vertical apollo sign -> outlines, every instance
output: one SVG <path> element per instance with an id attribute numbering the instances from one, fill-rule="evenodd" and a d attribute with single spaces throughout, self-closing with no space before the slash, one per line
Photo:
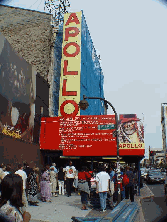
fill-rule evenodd
<path id="1" fill-rule="evenodd" d="M 64 15 L 63 39 L 62 48 L 61 72 L 60 84 L 59 99 L 59 116 L 70 117 L 72 117 L 80 114 L 78 108 L 78 104 L 80 100 L 80 82 L 81 60 L 81 20 L 82 12 L 77 12 L 79 13 L 68 13 Z"/>

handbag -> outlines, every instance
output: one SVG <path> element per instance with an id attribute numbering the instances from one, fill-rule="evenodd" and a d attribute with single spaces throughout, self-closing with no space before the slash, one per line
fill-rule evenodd
<path id="1" fill-rule="evenodd" d="M 114 182 L 112 181 L 110 181 L 110 194 L 113 195 L 115 190 L 114 189 Z"/>
<path id="2" fill-rule="evenodd" d="M 23 221 L 25 222 L 29 222 L 31 218 L 31 216 L 29 212 L 24 212 L 22 216 L 23 217 Z"/>

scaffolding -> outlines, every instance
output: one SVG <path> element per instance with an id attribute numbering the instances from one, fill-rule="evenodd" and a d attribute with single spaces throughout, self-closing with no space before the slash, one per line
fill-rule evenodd
<path id="1" fill-rule="evenodd" d="M 49 1 L 45 1 L 44 11 L 47 11 L 53 15 L 53 24 L 51 24 L 55 27 L 59 26 L 62 22 L 63 24 L 64 14 L 67 13 L 68 13 L 68 9 L 70 6 L 70 4 L 68 0 L 47 0 Z"/>

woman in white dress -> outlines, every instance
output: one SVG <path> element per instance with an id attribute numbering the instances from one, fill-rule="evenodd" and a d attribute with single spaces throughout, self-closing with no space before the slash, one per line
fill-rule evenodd
<path id="1" fill-rule="evenodd" d="M 54 170 L 54 167 L 51 167 L 50 170 L 50 176 L 51 188 L 52 196 L 57 196 L 57 175 Z"/>

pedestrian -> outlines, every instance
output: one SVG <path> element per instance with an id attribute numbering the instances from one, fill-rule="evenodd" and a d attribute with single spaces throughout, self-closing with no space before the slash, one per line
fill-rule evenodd
<path id="1" fill-rule="evenodd" d="M 88 181 L 90 180 L 91 176 L 87 171 L 87 170 L 86 166 L 82 166 L 81 172 L 78 173 L 78 189 L 80 193 L 81 197 L 82 208 L 80 209 L 85 210 L 87 209 L 88 199 L 88 195 L 90 195 L 90 191 Z"/>
<path id="2" fill-rule="evenodd" d="M 113 206 L 115 207 L 117 205 L 118 201 L 118 185 L 117 174 L 116 172 L 113 178 L 114 183 L 114 187 L 113 202 Z M 121 201 L 123 199 L 122 195 L 123 189 L 122 183 L 120 183 L 120 187 L 121 197 Z M 120 179 L 122 180 L 122 175 Z"/>
<path id="3" fill-rule="evenodd" d="M 104 166 L 102 166 L 100 167 L 100 171 L 96 176 L 96 181 L 97 185 L 96 189 L 96 193 L 99 193 L 100 200 L 101 210 L 103 212 L 107 211 L 106 210 L 106 204 L 107 194 L 109 191 L 110 181 L 110 177 L 108 173 L 106 173 Z"/>
<path id="4" fill-rule="evenodd" d="M 51 202 L 51 194 L 50 181 L 50 177 L 49 170 L 50 166 L 48 164 L 45 168 L 43 173 L 42 174 L 40 184 L 41 193 L 42 201 L 45 202 Z"/>
<path id="5" fill-rule="evenodd" d="M 58 169 L 56 167 L 56 163 L 52 163 L 52 166 L 49 168 L 53 167 L 52 168 L 54 167 L 54 172 L 55 172 L 57 176 L 56 177 L 55 186 L 56 184 L 56 189 L 57 191 L 58 183 Z"/>
<path id="6" fill-rule="evenodd" d="M 27 176 L 28 178 L 29 176 L 29 174 L 33 172 L 33 171 L 32 167 L 31 169 L 28 163 L 26 162 L 25 161 L 23 170 L 26 172 Z"/>
<path id="7" fill-rule="evenodd" d="M 60 167 L 58 174 L 58 178 L 59 192 L 59 196 L 60 194 L 64 195 L 64 186 L 65 176 L 65 172 L 63 171 L 63 167 Z"/>
<path id="8" fill-rule="evenodd" d="M 23 172 L 23 166 L 22 164 L 18 164 L 18 170 L 14 173 L 20 175 L 22 178 L 23 182 L 23 186 L 22 199 L 23 205 L 22 210 L 23 214 L 25 212 L 28 205 L 26 194 L 26 188 L 27 176 L 25 172 L 24 170 Z"/>
<path id="9" fill-rule="evenodd" d="M 125 199 L 129 199 L 129 194 L 130 196 L 131 203 L 132 202 L 134 202 L 134 175 L 132 169 L 128 166 L 127 165 L 126 175 L 127 175 L 129 179 L 129 183 L 125 186 Z"/>
<path id="10" fill-rule="evenodd" d="M 30 165 L 26 162 L 22 165 L 24 166 L 23 169 L 25 173 L 26 171 L 27 179 L 29 176 L 33 171 L 33 169 L 28 166 Z M 26 184 L 26 194 L 28 197 L 28 184 Z"/>
<path id="11" fill-rule="evenodd" d="M 13 222 L 18 221 L 16 222 L 30 221 L 31 215 L 27 212 L 22 213 L 20 209 L 21 208 L 23 207 L 22 199 L 23 183 L 22 177 L 20 175 L 14 174 L 11 173 L 11 174 L 6 175 L 4 179 L 2 181 L 2 189 L 0 203 L 0 214 L 5 217 L 7 221 Z"/>
<path id="12" fill-rule="evenodd" d="M 166 168 L 165 181 L 164 185 L 165 197 L 167 201 L 167 170 Z"/>
<path id="13" fill-rule="evenodd" d="M 52 167 L 51 165 L 50 169 L 53 168 L 54 168 L 54 172 L 57 173 L 58 173 L 58 171 L 56 167 L 56 163 L 52 163 Z"/>
<path id="14" fill-rule="evenodd" d="M 78 186 L 78 170 L 76 170 L 74 178 L 73 187 L 75 188 L 75 192 L 77 192 Z"/>
<path id="15" fill-rule="evenodd" d="M 0 166 L 0 192 L 1 190 L 1 184 L 2 180 L 5 176 L 5 174 L 3 168 L 4 164 L 2 163 Z"/>
<path id="16" fill-rule="evenodd" d="M 50 175 L 51 189 L 52 196 L 55 196 L 53 197 L 58 196 L 57 193 L 57 176 L 58 176 L 56 172 L 55 173 L 54 168 L 53 165 L 50 169 Z"/>
<path id="17" fill-rule="evenodd" d="M 114 178 L 115 172 L 114 170 L 111 166 L 110 171 L 110 175 L 109 173 L 110 177 L 110 180 L 113 181 L 113 176 Z"/>
<path id="18" fill-rule="evenodd" d="M 88 184 L 89 188 L 90 190 L 91 188 L 91 180 L 93 172 L 91 170 L 90 172 L 88 168 L 86 168 L 86 171 L 89 173 L 90 177 L 88 178 L 87 179 Z"/>
<path id="19" fill-rule="evenodd" d="M 5 177 L 6 175 L 11 173 L 11 164 L 7 164 L 4 172 L 5 173 Z"/>
<path id="20" fill-rule="evenodd" d="M 65 173 L 66 179 L 66 188 L 68 198 L 70 195 L 71 197 L 72 185 L 73 187 L 74 178 L 76 174 L 76 169 L 73 165 L 72 167 L 72 161 L 70 161 L 69 164 L 69 166 L 66 166 L 65 171 L 66 175 Z"/>
<path id="21" fill-rule="evenodd" d="M 121 196 L 121 200 L 125 199 L 125 187 L 127 184 L 128 182 L 129 184 L 129 179 L 126 174 L 125 171 L 125 170 L 123 167 L 121 170 L 122 174 L 121 175 L 122 187 Z"/>
<path id="22" fill-rule="evenodd" d="M 38 167 L 34 167 L 32 172 L 29 175 L 27 179 L 27 184 L 28 196 L 28 200 L 29 204 L 34 206 L 38 206 L 38 198 L 37 198 L 39 187 L 39 169 Z"/>
<path id="23" fill-rule="evenodd" d="M 110 206 L 113 207 L 114 205 L 113 200 L 114 190 L 115 192 L 114 187 L 114 183 L 113 179 L 115 174 L 114 168 L 112 167 L 110 167 L 110 173 L 109 171 L 110 179 L 110 196 L 109 200 L 110 202 Z"/>

